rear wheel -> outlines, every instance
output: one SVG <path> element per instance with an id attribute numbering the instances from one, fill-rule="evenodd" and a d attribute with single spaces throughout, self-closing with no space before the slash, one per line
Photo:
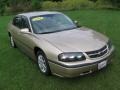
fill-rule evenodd
<path id="1" fill-rule="evenodd" d="M 16 45 L 14 41 L 12 36 L 10 36 L 10 43 L 11 47 L 16 48 Z"/>
<path id="2" fill-rule="evenodd" d="M 38 50 L 37 55 L 38 66 L 41 72 L 46 75 L 50 75 L 51 73 L 49 65 L 46 57 L 45 54 L 43 54 L 40 50 L 39 52 Z"/>

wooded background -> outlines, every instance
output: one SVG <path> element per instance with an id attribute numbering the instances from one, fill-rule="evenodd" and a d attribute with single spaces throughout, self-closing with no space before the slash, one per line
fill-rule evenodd
<path id="1" fill-rule="evenodd" d="M 120 7 L 120 0 L 0 0 L 0 15 L 12 14 L 20 12 L 34 11 L 37 10 L 71 10 L 86 9 L 119 9 Z"/>

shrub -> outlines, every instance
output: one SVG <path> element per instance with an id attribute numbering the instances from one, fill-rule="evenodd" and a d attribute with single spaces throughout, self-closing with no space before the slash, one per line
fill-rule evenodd
<path id="1" fill-rule="evenodd" d="M 97 0 L 97 2 L 95 4 L 95 8 L 99 8 L 108 9 L 114 8 L 112 4 L 108 1 L 101 0 Z"/>
<path id="2" fill-rule="evenodd" d="M 40 10 L 41 9 L 42 1 L 44 0 L 32 0 L 31 3 L 32 9 L 35 10 Z"/>
<path id="3" fill-rule="evenodd" d="M 47 10 L 59 10 L 57 9 L 62 10 L 72 10 L 84 8 L 93 8 L 94 6 L 94 2 L 87 0 L 65 0 L 62 2 L 57 2 L 47 1 L 43 2 L 42 9 Z"/>
<path id="4" fill-rule="evenodd" d="M 58 3 L 56 2 L 49 1 L 45 1 L 44 3 L 43 1 L 42 8 L 44 10 L 57 10 L 58 6 Z"/>
<path id="5" fill-rule="evenodd" d="M 0 0 L 0 15 L 4 15 L 5 9 L 5 1 L 4 0 Z"/>
<path id="6" fill-rule="evenodd" d="M 6 13 L 10 14 L 11 12 L 11 14 L 14 13 L 23 12 L 39 10 L 75 10 L 84 9 L 93 8 L 102 9 L 100 8 L 104 9 L 102 8 L 107 9 L 105 8 L 109 9 L 113 8 L 115 9 L 119 9 L 120 7 L 120 0 L 0 0 L 0 15 L 4 15 Z"/>
<path id="7" fill-rule="evenodd" d="M 10 0 L 8 1 L 9 5 L 7 6 L 6 7 L 6 13 L 9 13 L 7 14 L 12 13 L 14 14 L 15 13 L 24 12 L 36 10 L 41 10 L 41 5 L 43 0 Z"/>

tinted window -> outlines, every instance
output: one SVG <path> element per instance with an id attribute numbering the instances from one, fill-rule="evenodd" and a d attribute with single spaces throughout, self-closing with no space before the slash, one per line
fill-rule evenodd
<path id="1" fill-rule="evenodd" d="M 30 26 L 29 28 L 29 23 L 26 17 L 22 17 L 22 23 L 21 28 L 28 28 L 29 30 Z"/>
<path id="2" fill-rule="evenodd" d="M 19 28 L 22 29 L 26 28 L 30 29 L 29 23 L 26 17 L 22 16 L 21 17 L 19 16 L 20 17 L 15 17 L 13 20 L 13 25 L 14 25 Z"/>
<path id="3" fill-rule="evenodd" d="M 31 22 L 33 29 L 35 33 L 46 33 L 57 32 L 66 30 L 70 30 L 76 28 L 77 26 L 73 23 L 71 19 L 66 16 L 62 14 L 47 14 L 49 15 L 44 15 L 33 17 L 31 17 Z"/>
<path id="4" fill-rule="evenodd" d="M 13 25 L 17 26 L 15 27 L 21 28 L 21 18 L 19 17 L 15 17 L 13 20 Z"/>

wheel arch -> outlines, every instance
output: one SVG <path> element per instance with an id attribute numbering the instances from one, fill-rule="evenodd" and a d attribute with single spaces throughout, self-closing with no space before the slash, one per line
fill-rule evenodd
<path id="1" fill-rule="evenodd" d="M 45 56 L 46 60 L 45 59 L 47 67 L 47 72 L 45 73 L 44 74 L 48 76 L 51 75 L 51 70 L 49 65 L 48 60 L 45 53 L 44 52 L 41 48 L 37 47 L 35 47 L 34 50 L 35 55 L 37 58 L 37 52 L 39 51 Z"/>
<path id="2" fill-rule="evenodd" d="M 11 33 L 9 31 L 8 34 L 9 38 L 11 35 Z"/>
<path id="3" fill-rule="evenodd" d="M 40 48 L 38 47 L 34 47 L 34 53 L 36 57 L 38 51 L 39 51 L 43 54 L 45 55 L 44 51 Z"/>

